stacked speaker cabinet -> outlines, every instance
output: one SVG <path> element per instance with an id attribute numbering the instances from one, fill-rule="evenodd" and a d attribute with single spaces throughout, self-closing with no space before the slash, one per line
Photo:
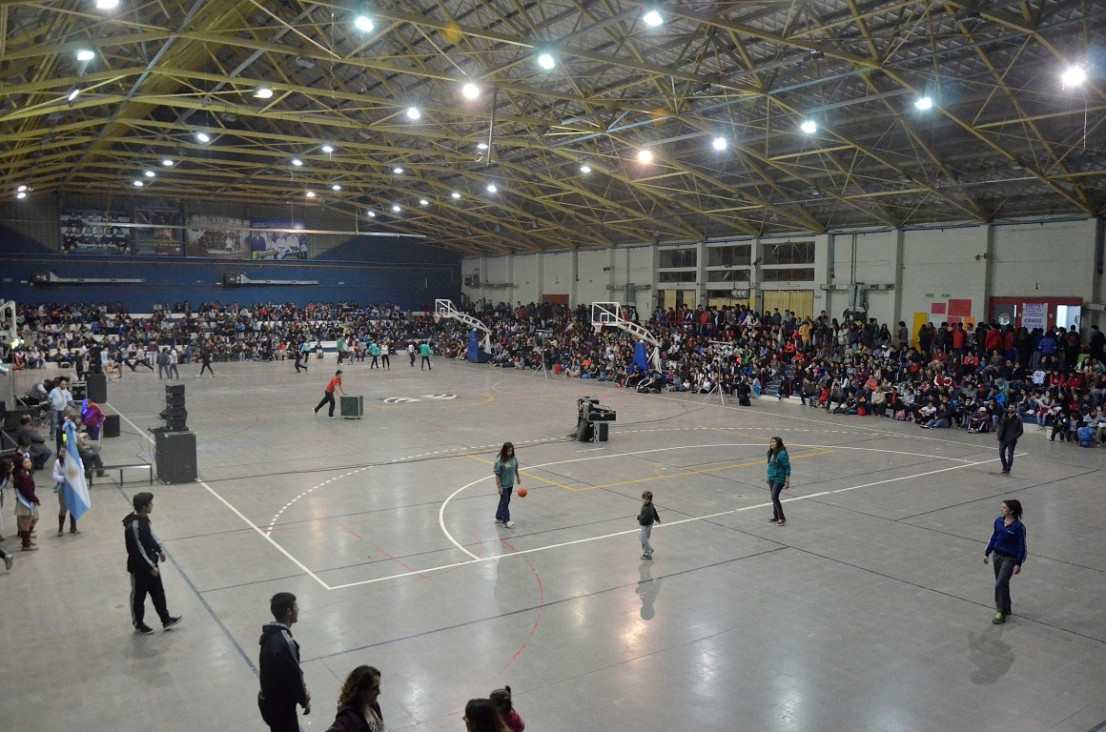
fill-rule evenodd
<path id="1" fill-rule="evenodd" d="M 166 385 L 165 390 L 166 409 L 160 415 L 166 422 L 165 431 L 170 432 L 187 431 L 187 412 L 185 408 L 185 387 L 182 383 L 177 385 Z"/>
<path id="2" fill-rule="evenodd" d="M 188 431 L 176 431 L 154 430 L 156 467 L 158 478 L 165 483 L 174 484 L 195 482 L 197 476 L 196 441 L 195 433 Z"/>
<path id="3" fill-rule="evenodd" d="M 90 401 L 102 404 L 107 401 L 107 375 L 101 372 L 86 374 L 86 396 Z"/>

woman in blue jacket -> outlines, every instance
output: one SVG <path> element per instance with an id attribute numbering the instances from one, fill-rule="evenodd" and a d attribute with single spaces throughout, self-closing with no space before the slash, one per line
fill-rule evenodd
<path id="1" fill-rule="evenodd" d="M 784 527 L 786 520 L 780 498 L 780 492 L 789 487 L 791 469 L 788 454 L 782 438 L 775 436 L 770 439 L 770 445 L 767 455 L 767 481 L 771 494 L 771 498 L 773 505 L 773 517 L 770 521 Z"/>
<path id="2" fill-rule="evenodd" d="M 1012 575 L 1018 574 L 1027 554 L 1026 531 L 1020 520 L 1022 508 L 1019 500 L 1008 499 L 1002 502 L 999 517 L 995 519 L 992 537 L 985 550 L 984 563 L 989 563 L 990 554 L 994 553 L 995 592 L 996 612 L 992 622 L 996 624 L 1003 624 L 1011 613 L 1011 600 L 1009 586 Z"/>

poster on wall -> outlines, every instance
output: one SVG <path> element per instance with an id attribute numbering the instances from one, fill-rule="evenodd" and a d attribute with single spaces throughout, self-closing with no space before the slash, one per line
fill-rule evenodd
<path id="1" fill-rule="evenodd" d="M 188 218 L 187 228 L 185 232 L 185 252 L 187 257 L 210 257 L 226 259 L 249 259 L 249 221 L 242 219 L 224 216 L 193 215 Z"/>
<path id="2" fill-rule="evenodd" d="M 174 207 L 166 205 L 144 205 L 135 208 L 135 253 L 140 255 L 155 256 L 181 256 L 181 230 L 182 218 L 180 212 Z"/>
<path id="3" fill-rule="evenodd" d="M 1021 325 L 1031 331 L 1036 328 L 1047 329 L 1048 303 L 1022 303 Z"/>
<path id="4" fill-rule="evenodd" d="M 131 229 L 127 226 L 132 222 L 127 212 L 79 210 L 63 210 L 60 221 L 61 241 L 62 251 L 69 254 L 127 255 L 132 253 Z"/>
<path id="5" fill-rule="evenodd" d="M 250 257 L 255 260 L 276 260 L 293 259 L 306 260 L 308 251 L 307 235 L 302 231 L 306 228 L 304 220 L 294 219 L 253 219 L 251 223 L 250 240 Z"/>

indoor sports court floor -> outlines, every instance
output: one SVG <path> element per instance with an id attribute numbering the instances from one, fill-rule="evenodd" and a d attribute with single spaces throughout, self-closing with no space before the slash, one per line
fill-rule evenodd
<path id="1" fill-rule="evenodd" d="M 36 553 L 15 553 L 16 567 L 0 576 L 0 727 L 12 730 L 264 730 L 255 705 L 257 641 L 272 593 L 289 590 L 299 597 L 298 638 L 314 709 L 302 729 L 326 730 L 342 679 L 355 665 L 372 664 L 383 671 L 381 704 L 389 730 L 461 730 L 464 702 L 508 683 L 528 730 L 1093 730 L 1106 722 L 1106 493 L 1106 452 L 1047 442 L 1029 427 L 1010 479 L 1000 476 L 993 436 L 920 429 L 888 420 L 836 416 L 770 400 L 743 409 L 695 395 L 642 395 L 600 384 L 437 360 L 429 373 L 394 358 L 391 372 L 345 366 L 345 391 L 366 397 L 363 421 L 310 416 L 335 365 L 332 356 L 298 376 L 289 364 L 215 364 L 217 378 L 195 378 L 198 367 L 184 366 L 189 427 L 199 436 L 199 483 L 155 486 L 154 525 L 170 556 L 164 574 L 171 612 L 185 616 L 179 628 L 142 638 L 131 630 L 121 521 L 132 493 L 149 488 L 136 470 L 123 488 L 98 480 L 80 536 L 54 537 L 49 473 L 38 473 L 45 508 Z M 992 626 L 993 576 L 981 554 L 1003 497 L 1022 500 L 1030 557 L 1013 584 L 1014 615 L 1006 626 Z M 109 407 L 122 415 L 123 435 L 103 443 L 107 463 L 151 458 L 147 429 L 159 424 L 164 381 L 130 373 L 109 385 Z M 496 500 L 490 462 L 504 440 L 515 442 L 529 496 L 512 500 L 513 530 L 493 522 Z M 786 442 L 794 465 L 785 526 L 771 524 L 763 458 L 773 434 Z M 607 443 L 571 442 L 578 396 L 592 394 L 619 413 Z M 654 530 L 655 560 L 642 561 L 635 520 L 643 490 L 651 490 L 664 523 Z M 15 549 L 11 495 L 4 509 L 5 548 Z M 18 373 L 20 391 L 43 372 Z"/>

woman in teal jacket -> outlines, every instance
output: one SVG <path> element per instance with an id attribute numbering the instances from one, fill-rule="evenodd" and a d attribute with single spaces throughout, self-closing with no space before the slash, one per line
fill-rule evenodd
<path id="1" fill-rule="evenodd" d="M 785 526 L 786 520 L 780 498 L 781 491 L 789 488 L 791 468 L 787 451 L 782 438 L 775 436 L 770 439 L 770 445 L 767 455 L 767 482 L 771 492 L 771 498 L 773 506 L 773 517 L 769 520 L 779 526 Z"/>

